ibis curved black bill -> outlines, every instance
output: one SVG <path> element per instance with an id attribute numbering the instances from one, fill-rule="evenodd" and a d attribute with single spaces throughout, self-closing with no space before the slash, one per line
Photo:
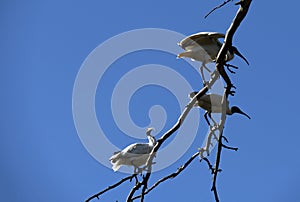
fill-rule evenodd
<path id="1" fill-rule="evenodd" d="M 234 54 L 235 54 L 244 60 L 247 64 L 248 66 L 249 64 L 249 63 L 245 57 L 238 51 L 236 47 L 232 46 L 232 50 Z"/>
<path id="2" fill-rule="evenodd" d="M 249 119 L 251 119 L 251 117 L 247 114 L 241 110 L 241 109 L 236 106 L 233 106 L 231 109 L 232 115 L 234 113 L 238 113 L 244 115 L 245 116 Z"/>
<path id="3" fill-rule="evenodd" d="M 245 113 L 241 111 L 242 112 L 236 112 L 245 116 L 249 119 L 251 119 L 251 117 Z"/>

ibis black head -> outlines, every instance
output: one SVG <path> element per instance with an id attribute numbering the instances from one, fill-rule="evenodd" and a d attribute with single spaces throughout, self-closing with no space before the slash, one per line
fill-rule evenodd
<path id="1" fill-rule="evenodd" d="M 249 65 L 249 63 L 245 57 L 240 53 L 236 47 L 232 46 L 230 49 L 231 52 L 239 56 L 240 57 Z"/>
<path id="2" fill-rule="evenodd" d="M 231 106 L 231 112 L 232 114 L 237 113 L 241 114 L 247 117 L 247 118 L 251 119 L 249 115 L 248 115 L 239 108 L 237 106 L 233 106 L 232 108 Z"/>

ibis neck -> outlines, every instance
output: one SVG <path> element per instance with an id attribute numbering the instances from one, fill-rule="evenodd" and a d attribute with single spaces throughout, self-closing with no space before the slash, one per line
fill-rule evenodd
<path id="1" fill-rule="evenodd" d="M 227 108 L 226 113 L 228 115 L 232 115 L 233 113 L 231 109 L 229 108 Z"/>
<path id="2" fill-rule="evenodd" d="M 149 142 L 149 146 L 154 146 L 156 143 L 156 139 L 153 137 L 149 135 L 148 138 Z"/>

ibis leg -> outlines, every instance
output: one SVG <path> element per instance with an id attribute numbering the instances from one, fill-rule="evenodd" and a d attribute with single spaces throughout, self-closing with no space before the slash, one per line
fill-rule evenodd
<path id="1" fill-rule="evenodd" d="M 206 65 L 202 63 L 202 65 L 200 67 L 200 71 L 203 82 L 204 85 L 206 85 L 207 81 L 205 79 L 204 72 L 204 67 L 205 69 L 205 70 L 209 72 L 210 73 L 212 72 L 205 66 Z"/>
<path id="2" fill-rule="evenodd" d="M 131 161 L 131 163 L 134 167 L 134 174 L 139 174 L 140 172 L 140 168 L 139 167 L 135 165 L 133 161 Z"/>
<path id="3" fill-rule="evenodd" d="M 215 127 L 217 125 L 216 121 L 212 118 L 211 113 L 210 111 L 208 114 L 209 118 L 213 121 Z"/>
<path id="4" fill-rule="evenodd" d="M 207 110 L 204 115 L 204 117 L 209 126 L 210 126 L 210 123 L 207 116 L 208 114 Z"/>

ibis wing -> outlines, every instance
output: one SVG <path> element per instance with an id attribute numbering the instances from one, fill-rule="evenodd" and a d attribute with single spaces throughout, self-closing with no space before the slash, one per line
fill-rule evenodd
<path id="1" fill-rule="evenodd" d="M 130 146 L 132 147 L 128 148 L 127 152 L 133 154 L 149 154 L 151 151 L 152 147 L 151 147 L 147 144 L 137 143 L 132 145 Z"/>
<path id="2" fill-rule="evenodd" d="M 213 112 L 217 111 L 221 111 L 218 109 L 220 109 L 222 101 L 222 96 L 217 94 L 206 94 L 199 99 L 197 101 L 198 106 L 199 106 L 204 109 L 208 111 L 213 111 Z M 227 102 L 227 107 L 228 105 L 228 100 Z"/>
<path id="3" fill-rule="evenodd" d="M 120 155 L 121 151 L 117 151 L 119 152 L 114 152 L 114 153 L 110 158 L 109 160 L 113 163 L 115 163 L 120 157 Z"/>
<path id="4" fill-rule="evenodd" d="M 217 39 L 221 38 L 225 38 L 225 35 L 221 33 L 215 32 L 211 32 L 208 34 L 211 43 L 205 44 L 203 44 L 204 48 L 208 54 L 212 57 L 212 60 L 215 60 L 220 49 L 222 45 L 222 43 Z"/>
<path id="5" fill-rule="evenodd" d="M 192 35 L 188 37 L 186 37 L 196 42 L 201 45 L 210 44 L 213 42 L 218 41 L 219 38 L 224 38 L 225 36 L 224 34 L 215 32 L 199 32 L 201 33 L 197 33 Z"/>
<path id="6" fill-rule="evenodd" d="M 222 95 L 214 94 L 208 94 L 209 96 L 210 101 L 213 106 L 221 106 L 223 97 Z M 227 99 L 226 102 L 227 107 L 229 103 Z"/>
<path id="7" fill-rule="evenodd" d="M 204 95 L 199 99 L 197 101 L 198 106 L 206 110 L 206 111 L 210 111 L 211 109 L 211 102 L 209 94 L 205 94 L 207 95 Z"/>
<path id="8" fill-rule="evenodd" d="M 225 36 L 224 34 L 215 32 L 200 32 L 187 37 L 180 42 L 179 44 L 183 49 L 187 50 L 191 50 L 198 46 L 201 46 L 212 58 L 213 61 L 217 55 L 219 50 L 220 50 L 222 44 L 217 40 L 220 38 L 224 38 Z"/>
<path id="9" fill-rule="evenodd" d="M 216 32 L 208 32 L 208 34 L 209 36 L 217 39 L 220 38 L 225 38 L 225 34 Z"/>
<path id="10" fill-rule="evenodd" d="M 200 45 L 194 40 L 188 37 L 184 39 L 180 42 L 177 44 L 180 46 L 185 50 L 191 50 L 195 47 Z"/>

